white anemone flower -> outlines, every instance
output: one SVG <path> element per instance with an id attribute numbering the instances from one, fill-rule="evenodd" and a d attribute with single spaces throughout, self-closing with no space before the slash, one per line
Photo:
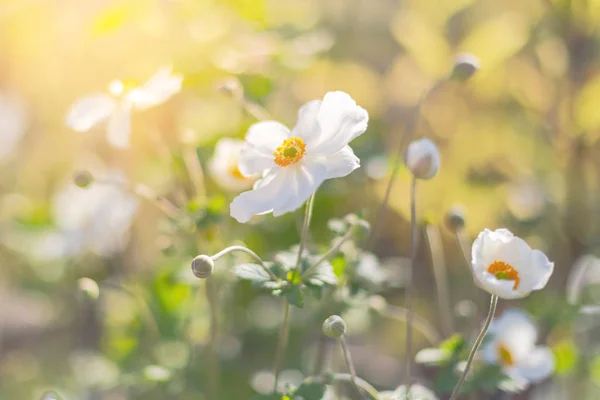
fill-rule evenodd
<path id="1" fill-rule="evenodd" d="M 244 176 L 239 169 L 238 164 L 240 153 L 244 145 L 244 141 L 236 139 L 223 138 L 216 144 L 213 157 L 209 161 L 208 168 L 212 177 L 219 186 L 228 191 L 237 192 L 250 188 L 257 178 Z"/>
<path id="2" fill-rule="evenodd" d="M 502 366 L 505 373 L 516 381 L 524 384 L 540 382 L 550 376 L 555 367 L 555 359 L 551 350 L 545 346 L 536 346 L 537 336 L 537 327 L 528 315 L 520 309 L 508 309 L 498 318 L 493 321 L 488 331 L 488 339 L 482 347 L 482 356 L 485 362 Z"/>
<path id="3" fill-rule="evenodd" d="M 505 299 L 514 299 L 526 297 L 534 290 L 544 289 L 554 269 L 554 264 L 550 262 L 545 254 L 538 250 L 532 250 L 527 243 L 506 229 L 500 229 L 493 231 L 486 229 L 479 234 L 472 247 L 472 265 L 474 281 L 478 286 L 492 294 Z"/>
<path id="4" fill-rule="evenodd" d="M 438 397 L 429 389 L 419 384 L 412 384 L 408 393 L 405 385 L 400 386 L 393 391 L 380 392 L 380 399 L 383 400 L 438 400 Z"/>
<path id="5" fill-rule="evenodd" d="M 241 194 L 232 201 L 230 208 L 230 215 L 241 223 L 248 222 L 253 215 L 272 212 L 275 217 L 296 210 L 310 197 L 325 180 L 347 176 L 361 165 L 348 143 L 366 131 L 368 121 L 368 113 L 362 108 L 345 92 L 328 92 L 322 100 L 315 100 L 307 103 L 299 110 L 297 124 L 291 131 L 279 122 L 271 121 L 260 122 L 251 126 L 246 136 L 246 141 L 240 155 L 239 166 L 240 172 L 246 176 L 262 174 L 263 178 L 255 184 L 254 189 Z"/>
<path id="6" fill-rule="evenodd" d="M 141 85 L 137 85 L 133 82 L 116 80 L 109 84 L 109 94 L 103 93 L 91 94 L 76 101 L 67 113 L 66 124 L 77 132 L 86 132 L 101 122 L 107 121 L 107 138 L 110 144 L 118 148 L 125 148 L 129 146 L 129 139 L 131 131 L 131 109 L 144 109 L 161 104 L 181 90 L 183 76 L 173 75 L 171 67 L 163 67 L 156 72 L 147 82 Z"/>

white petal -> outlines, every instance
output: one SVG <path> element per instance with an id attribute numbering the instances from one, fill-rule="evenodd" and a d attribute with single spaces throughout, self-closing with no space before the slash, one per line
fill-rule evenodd
<path id="1" fill-rule="evenodd" d="M 238 163 L 240 152 L 244 145 L 244 141 L 235 139 L 223 138 L 216 144 L 214 154 L 208 162 L 208 170 L 213 180 L 221 187 L 226 190 L 237 192 L 247 189 L 253 185 L 254 178 L 242 178 L 237 174 L 233 173 L 238 167 Z"/>
<path id="2" fill-rule="evenodd" d="M 514 299 L 526 297 L 530 292 L 526 292 L 515 290 L 513 290 L 514 285 L 514 281 L 498 279 L 493 275 L 485 271 L 475 275 L 481 285 L 481 287 L 487 291 L 491 294 L 494 294 L 504 299 Z"/>
<path id="3" fill-rule="evenodd" d="M 278 169 L 277 173 L 270 176 L 267 183 L 257 182 L 255 189 L 240 194 L 233 200 L 230 206 L 230 215 L 240 223 L 244 223 L 249 221 L 253 215 L 265 213 L 272 210 L 287 199 L 287 186 L 289 169 Z"/>
<path id="4" fill-rule="evenodd" d="M 337 152 L 326 157 L 322 156 L 318 157 L 313 157 L 307 156 L 307 162 L 319 164 L 323 167 L 324 171 L 325 179 L 340 178 L 349 175 L 351 172 L 360 167 L 360 160 L 355 155 L 353 151 L 349 146 L 346 146 Z"/>
<path id="5" fill-rule="evenodd" d="M 303 105 L 298 112 L 298 120 L 296 126 L 293 128 L 291 137 L 299 137 L 303 139 L 305 143 L 318 143 L 321 134 L 321 130 L 317 120 L 322 101 L 320 100 L 313 100 Z"/>
<path id="6" fill-rule="evenodd" d="M 355 102 L 347 93 L 339 92 L 330 92 L 326 94 L 320 106 L 317 118 L 320 128 L 319 140 L 315 143 L 307 143 L 307 150 L 314 154 L 330 154 L 338 151 L 348 144 L 353 139 L 365 132 L 368 122 L 368 113 Z"/>
<path id="7" fill-rule="evenodd" d="M 142 109 L 161 104 L 180 91 L 183 79 L 181 75 L 172 75 L 172 69 L 169 67 L 163 67 L 156 72 L 145 84 L 138 88 L 134 89 L 127 94 L 127 99 L 137 108 Z"/>
<path id="8" fill-rule="evenodd" d="M 317 189 L 326 178 L 325 171 L 320 165 L 305 163 L 304 164 L 285 169 L 290 171 L 288 180 L 286 183 L 286 199 L 277 206 L 273 208 L 273 216 L 279 216 L 297 209 L 304 204 Z"/>
<path id="9" fill-rule="evenodd" d="M 550 376 L 554 370 L 555 366 L 555 359 L 551 350 L 546 347 L 540 346 L 531 351 L 523 361 L 517 365 L 516 372 L 522 377 L 534 383 L 540 382 Z"/>
<path id="10" fill-rule="evenodd" d="M 97 124 L 108 118 L 115 109 L 116 107 L 116 103 L 110 96 L 103 94 L 94 94 L 80 99 L 73 104 L 67 113 L 66 124 L 74 130 L 80 132 L 85 132 Z"/>
<path id="11" fill-rule="evenodd" d="M 118 148 L 125 148 L 129 147 L 129 139 L 131 131 L 131 119 L 129 106 L 120 106 L 115 109 L 108 122 L 107 129 L 107 139 L 110 144 Z"/>
<path id="12" fill-rule="evenodd" d="M 246 143 L 240 152 L 239 167 L 242 174 L 249 176 L 257 174 L 261 174 L 266 170 L 271 168 L 275 165 L 273 152 L 281 145 L 285 139 L 289 138 L 290 132 L 285 126 L 275 121 L 265 121 L 254 124 L 250 127 L 246 135 Z"/>
<path id="13" fill-rule="evenodd" d="M 544 288 L 553 272 L 554 267 L 554 263 L 550 262 L 547 257 L 544 253 L 538 250 L 533 250 L 532 259 L 532 268 L 535 272 L 535 277 L 536 279 L 533 285 L 533 290 L 540 290 Z"/>
<path id="14" fill-rule="evenodd" d="M 496 324 L 495 333 L 497 341 L 502 343 L 509 351 L 514 362 L 518 364 L 527 358 L 534 348 L 537 337 L 537 327 L 528 315 L 522 310 L 514 308 L 505 310 L 501 316 L 492 324 Z"/>

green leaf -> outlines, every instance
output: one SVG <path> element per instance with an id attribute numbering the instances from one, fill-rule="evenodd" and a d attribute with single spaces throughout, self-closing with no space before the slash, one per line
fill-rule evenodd
<path id="1" fill-rule="evenodd" d="M 344 274 L 346 267 L 347 263 L 344 257 L 341 256 L 333 258 L 330 262 L 333 268 L 334 274 L 335 274 L 337 278 L 341 278 Z"/>
<path id="2" fill-rule="evenodd" d="M 558 375 L 566 375 L 573 371 L 579 357 L 578 350 L 575 344 L 572 340 L 567 339 L 560 342 L 553 346 L 552 350 L 554 354 L 556 362 L 555 366 L 555 370 Z"/>
<path id="3" fill-rule="evenodd" d="M 329 262 L 325 261 L 318 265 L 309 275 L 305 277 L 306 284 L 317 286 L 332 286 L 337 284 L 337 278 L 332 266 Z"/>
<path id="4" fill-rule="evenodd" d="M 238 265 L 234 268 L 233 273 L 241 279 L 250 281 L 254 286 L 262 287 L 271 280 L 269 274 L 265 271 L 261 265 L 248 263 L 250 264 L 244 264 Z"/>
<path id="5" fill-rule="evenodd" d="M 310 383 L 302 383 L 297 389 L 294 394 L 296 396 L 301 396 L 305 400 L 321 400 L 323 397 L 326 389 L 326 385 L 319 383 L 314 382 Z"/>
<path id="6" fill-rule="evenodd" d="M 285 397 L 281 394 L 273 393 L 275 394 L 259 394 L 254 396 L 249 400 L 281 400 Z"/>
<path id="7" fill-rule="evenodd" d="M 454 355 L 460 353 L 463 349 L 465 345 L 465 341 L 464 337 L 460 334 L 455 334 L 440 344 L 439 348 L 450 353 Z"/>
<path id="8" fill-rule="evenodd" d="M 304 308 L 304 295 L 299 285 L 295 285 L 287 289 L 283 294 L 288 302 L 290 304 L 299 308 Z"/>

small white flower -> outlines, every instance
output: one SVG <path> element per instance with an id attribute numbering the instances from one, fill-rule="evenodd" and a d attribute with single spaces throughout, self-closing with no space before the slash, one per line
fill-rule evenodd
<path id="1" fill-rule="evenodd" d="M 0 92 L 0 162 L 9 156 L 15 149 L 19 141 L 25 133 L 28 124 L 27 117 L 27 111 L 24 105 L 19 99 L 8 93 Z"/>
<path id="2" fill-rule="evenodd" d="M 251 126 L 246 136 L 246 142 L 240 154 L 239 169 L 246 176 L 262 173 L 263 179 L 256 183 L 253 190 L 242 193 L 231 203 L 230 210 L 231 216 L 240 222 L 248 222 L 253 215 L 273 212 L 274 217 L 297 209 L 310 197 L 325 180 L 333 178 L 344 177 L 360 166 L 359 161 L 347 143 L 366 131 L 368 120 L 368 113 L 362 108 L 345 92 L 328 92 L 322 100 L 315 100 L 307 103 L 299 110 L 297 123 L 291 132 L 283 125 L 274 121 L 261 122 Z"/>
<path id="3" fill-rule="evenodd" d="M 486 229 L 479 234 L 472 247 L 472 265 L 474 280 L 477 285 L 490 293 L 505 299 L 513 299 L 526 297 L 534 290 L 539 290 L 545 287 L 554 269 L 554 264 L 550 262 L 544 253 L 538 250 L 533 250 L 521 239 L 515 236 L 509 231 L 505 229 L 500 229 L 493 231 Z"/>
<path id="4" fill-rule="evenodd" d="M 256 179 L 253 177 L 244 176 L 240 171 L 238 164 L 240 154 L 245 142 L 241 140 L 227 138 L 223 138 L 216 144 L 214 154 L 208 163 L 209 171 L 216 183 L 224 189 L 231 191 L 238 192 L 251 187 Z"/>
<path id="5" fill-rule="evenodd" d="M 517 381 L 528 383 L 537 383 L 547 378 L 554 371 L 555 361 L 552 351 L 546 346 L 536 346 L 537 336 L 537 328 L 531 319 L 524 311 L 517 309 L 507 309 L 500 317 L 493 321 L 488 331 L 488 339 L 482 349 L 482 356 L 485 362 L 502 366 L 506 374 Z"/>
<path id="6" fill-rule="evenodd" d="M 440 166 L 440 157 L 437 147 L 434 142 L 426 138 L 425 138 L 411 142 L 406 150 L 405 159 L 407 167 L 416 178 L 427 180 L 433 178 L 437 173 Z"/>
<path id="7" fill-rule="evenodd" d="M 130 82 L 116 81 L 111 82 L 109 86 L 110 94 L 102 93 L 91 94 L 76 101 L 67 113 L 66 124 L 77 132 L 85 132 L 100 123 L 107 120 L 107 138 L 110 144 L 118 148 L 125 148 L 129 146 L 129 138 L 131 130 L 131 109 L 145 109 L 165 102 L 172 96 L 181 90 L 183 76 L 173 75 L 170 67 L 162 67 L 147 82 L 140 86 Z"/>
<path id="8" fill-rule="evenodd" d="M 417 384 L 411 384 L 408 395 L 405 385 L 400 386 L 393 391 L 380 392 L 380 399 L 383 400 L 438 400 L 437 396 L 430 390 L 424 386 Z"/>

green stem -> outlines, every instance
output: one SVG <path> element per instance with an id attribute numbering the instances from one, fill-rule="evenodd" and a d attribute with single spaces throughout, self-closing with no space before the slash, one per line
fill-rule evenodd
<path id="1" fill-rule="evenodd" d="M 351 381 L 356 390 L 360 397 L 362 397 L 362 393 L 357 383 L 357 379 L 356 372 L 348 346 L 345 337 L 342 336 L 339 340 L 343 351 L 345 361 L 351 376 Z"/>
<path id="2" fill-rule="evenodd" d="M 218 391 L 220 376 L 220 365 L 217 354 L 218 321 L 217 293 L 213 276 L 208 276 L 205 281 L 205 288 L 207 301 L 209 305 L 210 319 L 210 328 L 208 346 L 208 358 L 209 370 L 208 377 L 209 381 L 208 385 L 209 391 L 209 398 L 212 400 L 218 400 Z"/>
<path id="3" fill-rule="evenodd" d="M 438 332 L 433 325 L 430 324 L 428 320 L 413 312 L 410 313 L 413 315 L 412 323 L 413 329 L 419 331 L 433 346 L 437 345 L 442 341 L 442 337 Z M 395 319 L 399 321 L 406 322 L 408 318 L 409 311 L 403 308 L 387 305 L 385 309 L 381 313 L 381 315 L 390 318 Z"/>
<path id="4" fill-rule="evenodd" d="M 312 218 L 313 206 L 316 192 L 312 194 L 307 203 L 306 208 L 304 220 L 301 234 L 301 238 L 299 246 L 295 270 L 297 274 L 299 268 L 304 249 L 305 248 L 311 219 Z"/>
<path id="5" fill-rule="evenodd" d="M 289 320 L 291 311 L 291 307 L 289 303 L 285 300 L 284 311 L 284 315 L 282 323 L 281 323 L 277 346 L 275 359 L 274 376 L 274 385 L 273 392 L 276 392 L 277 390 L 278 381 L 285 352 L 287 346 L 289 325 Z"/>
<path id="6" fill-rule="evenodd" d="M 487 332 L 495 314 L 497 304 L 498 300 L 498 296 L 492 294 L 490 301 L 490 306 L 487 318 L 483 327 L 481 331 L 476 339 L 472 349 L 468 357 L 466 365 L 464 370 L 456 386 L 453 391 L 451 396 L 449 400 L 454 400 L 458 395 L 460 389 L 470 369 L 473 360 Z"/>
<path id="7" fill-rule="evenodd" d="M 441 241 L 440 232 L 438 227 L 433 225 L 428 225 L 425 229 L 426 238 L 429 245 L 431 255 L 434 278 L 437 290 L 437 299 L 442 329 L 445 336 L 450 336 L 454 330 L 453 311 L 452 313 L 448 281 L 443 249 Z"/>
<path id="8" fill-rule="evenodd" d="M 406 337 L 406 382 L 407 392 L 409 394 L 412 377 L 412 338 L 413 328 L 412 330 L 413 318 L 411 297 L 412 291 L 412 276 L 414 272 L 414 266 L 416 257 L 418 234 L 416 220 L 416 187 L 417 179 L 413 176 L 411 184 L 411 224 L 410 247 L 410 267 L 409 274 L 405 291 L 405 307 L 407 310 Z"/>
<path id="9" fill-rule="evenodd" d="M 352 382 L 353 378 L 351 374 L 337 373 L 330 377 L 316 376 L 307 377 L 304 381 L 304 383 L 325 383 L 333 379 L 334 382 Z M 367 382 L 361 378 L 356 376 L 354 380 L 359 387 L 368 395 L 371 400 L 379 400 L 379 392 L 371 385 Z"/>
<path id="10" fill-rule="evenodd" d="M 227 254 L 234 251 L 239 251 L 248 254 L 256 260 L 266 273 L 268 273 L 271 279 L 277 281 L 278 279 L 276 275 L 271 271 L 260 257 L 256 253 L 249 249 L 243 246 L 231 246 L 222 250 L 216 254 L 210 257 L 215 261 Z"/>
<path id="11" fill-rule="evenodd" d="M 329 250 L 314 264 L 308 268 L 303 272 L 301 276 L 304 277 L 308 275 L 310 271 L 311 271 L 325 261 L 335 254 L 346 241 L 351 237 L 353 233 L 353 229 L 351 227 L 346 234 L 337 241 L 330 250 Z"/>

